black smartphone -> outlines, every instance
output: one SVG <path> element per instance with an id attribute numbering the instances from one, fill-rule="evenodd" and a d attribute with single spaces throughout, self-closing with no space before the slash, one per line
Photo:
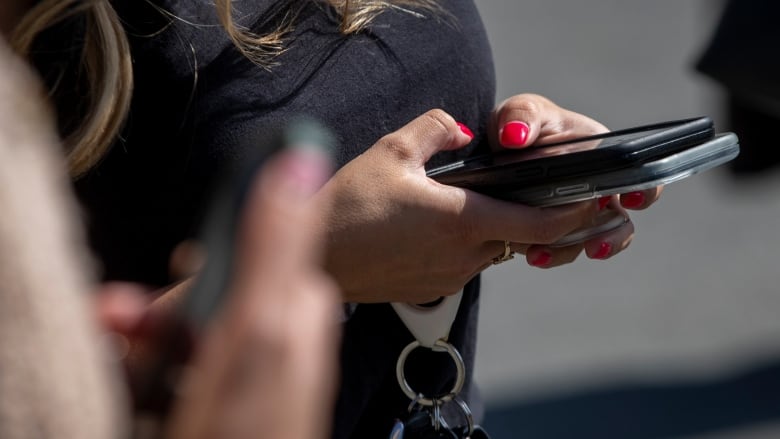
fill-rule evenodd
<path id="1" fill-rule="evenodd" d="M 711 119 L 697 118 L 624 130 L 551 145 L 537 146 L 508 154 L 503 152 L 464 160 L 430 170 L 428 176 L 444 184 L 462 187 L 500 199 L 536 206 L 563 204 L 603 196 L 631 192 L 666 184 L 723 164 L 735 158 L 739 152 L 738 137 L 733 133 L 713 133 Z"/>
<path id="2" fill-rule="evenodd" d="M 492 197 L 534 206 L 546 206 L 563 204 L 611 195 L 633 192 L 668 184 L 711 169 L 733 160 L 739 153 L 739 142 L 735 133 L 719 133 L 714 138 L 684 150 L 646 162 L 627 167 L 586 174 L 580 174 L 521 185 L 499 185 L 478 187 L 479 191 Z"/>
<path id="3" fill-rule="evenodd" d="M 590 175 L 633 166 L 681 151 L 711 139 L 714 135 L 713 121 L 708 116 L 664 122 L 585 137 L 569 141 L 535 146 L 521 150 L 505 150 L 500 152 L 476 156 L 427 171 L 428 176 L 444 184 L 468 188 L 480 192 L 493 192 L 495 188 L 522 187 L 555 179 L 566 179 L 578 175 Z"/>
<path id="4" fill-rule="evenodd" d="M 712 120 L 706 116 L 639 127 L 547 145 L 537 146 L 518 151 L 510 151 L 478 156 L 429 170 L 427 175 L 441 183 L 465 188 L 497 198 L 533 206 L 549 206 L 581 201 L 604 196 L 627 193 L 667 184 L 727 163 L 739 154 L 738 137 L 733 133 L 715 134 Z M 573 232 L 551 246 L 559 247 L 577 244 L 622 226 L 627 219 L 614 210 L 602 214 L 594 225 Z"/>
<path id="5" fill-rule="evenodd" d="M 716 167 L 734 159 L 739 153 L 738 137 L 732 133 L 720 133 L 710 140 L 685 150 L 628 168 L 623 168 L 591 175 L 577 175 L 570 178 L 508 189 L 498 189 L 494 192 L 487 193 L 494 197 L 533 206 L 548 206 L 568 203 L 606 196 L 632 192 L 669 184 Z M 617 211 L 605 210 L 594 222 L 592 226 L 576 230 L 550 246 L 562 247 L 579 243 L 615 229 L 623 225 L 628 220 Z"/>

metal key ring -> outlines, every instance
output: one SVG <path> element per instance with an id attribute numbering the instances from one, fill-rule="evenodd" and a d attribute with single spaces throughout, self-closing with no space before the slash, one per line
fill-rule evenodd
<path id="1" fill-rule="evenodd" d="M 458 397 L 454 397 L 453 399 L 459 406 L 466 419 L 468 428 L 468 432 L 467 437 L 469 437 L 473 434 L 475 425 L 473 415 L 471 410 L 468 405 L 465 401 Z"/>
<path id="2" fill-rule="evenodd" d="M 439 352 L 447 352 L 454 362 L 456 369 L 456 378 L 452 389 L 444 396 L 440 398 L 430 398 L 414 391 L 408 383 L 405 376 L 404 367 L 409 354 L 416 348 L 421 346 L 420 342 L 416 340 L 412 342 L 403 349 L 399 356 L 396 367 L 396 373 L 398 382 L 401 389 L 406 396 L 413 401 L 423 406 L 430 407 L 445 402 L 451 401 L 454 397 L 460 393 L 465 383 L 465 365 L 461 355 L 453 345 L 441 339 L 435 342 L 432 350 Z"/>
<path id="3" fill-rule="evenodd" d="M 433 399 L 433 413 L 431 413 L 434 430 L 438 432 L 440 430 L 442 417 L 440 403 L 441 405 L 441 401 L 437 399 Z"/>

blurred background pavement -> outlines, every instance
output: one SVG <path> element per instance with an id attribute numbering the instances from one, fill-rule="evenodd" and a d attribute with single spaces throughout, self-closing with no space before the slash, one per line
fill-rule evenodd
<path id="1" fill-rule="evenodd" d="M 661 200 L 649 210 L 632 214 L 637 230 L 632 247 L 608 262 L 582 259 L 573 264 L 548 271 L 530 268 L 520 259 L 485 272 L 476 376 L 489 406 L 486 423 L 493 438 L 661 438 L 764 439 L 780 437 L 780 265 L 774 257 L 780 244 L 780 172 L 735 181 L 725 170 L 717 170 L 669 185 Z M 568 108 L 589 115 L 613 129 L 699 115 L 712 115 L 720 131 L 724 130 L 719 87 L 692 69 L 717 20 L 721 4 L 714 0 L 477 0 L 492 43 L 497 72 L 499 100 L 521 92 L 539 93 Z"/>

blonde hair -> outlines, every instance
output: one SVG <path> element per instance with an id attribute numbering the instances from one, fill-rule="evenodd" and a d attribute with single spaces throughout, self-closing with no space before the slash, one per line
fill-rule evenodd
<path id="1" fill-rule="evenodd" d="M 284 51 L 284 37 L 292 30 L 297 13 L 295 9 L 288 10 L 280 19 L 280 23 L 274 31 L 266 35 L 258 35 L 238 25 L 233 18 L 232 0 L 214 0 L 221 23 L 237 48 L 248 58 L 262 67 L 267 68 L 273 66 L 275 58 Z M 357 33 L 367 28 L 376 17 L 387 10 L 394 9 L 422 17 L 422 12 L 441 12 L 437 0 L 329 0 L 324 3 L 333 7 L 335 12 L 341 16 L 340 32 L 345 35 Z"/>
<path id="2" fill-rule="evenodd" d="M 20 54 L 28 58 L 36 38 L 43 31 L 76 14 L 83 14 L 86 26 L 80 62 L 85 84 L 88 84 L 86 108 L 82 119 L 67 133 L 63 133 L 69 172 L 74 178 L 83 175 L 103 157 L 118 135 L 130 107 L 133 79 L 129 44 L 122 24 L 108 1 L 98 0 L 40 0 L 24 17 L 16 27 L 11 39 L 12 46 Z M 57 91 L 51 89 L 51 95 Z"/>
<path id="3" fill-rule="evenodd" d="M 86 29 L 80 62 L 84 81 L 88 85 L 86 110 L 77 124 L 63 133 L 69 172 L 75 178 L 82 176 L 102 159 L 118 136 L 129 109 L 132 96 L 133 78 L 129 44 L 122 23 L 108 0 L 40 0 L 24 17 L 16 27 L 11 39 L 12 47 L 21 55 L 29 58 L 36 38 L 45 30 L 77 14 L 84 14 Z M 233 18 L 232 0 L 214 0 L 221 23 L 237 48 L 252 61 L 269 70 L 274 64 L 276 57 L 285 50 L 284 37 L 292 30 L 297 12 L 293 7 L 277 18 L 279 25 L 267 35 L 257 35 L 239 25 Z M 437 0 L 330 0 L 329 3 L 341 17 L 340 31 L 344 34 L 352 34 L 362 31 L 379 15 L 386 10 L 395 9 L 415 15 L 422 15 L 407 8 L 415 8 L 419 11 L 438 11 Z M 56 94 L 56 84 L 50 94 Z"/>

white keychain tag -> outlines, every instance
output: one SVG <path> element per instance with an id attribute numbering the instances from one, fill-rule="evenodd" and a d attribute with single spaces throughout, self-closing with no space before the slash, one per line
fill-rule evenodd
<path id="1" fill-rule="evenodd" d="M 464 292 L 462 290 L 451 296 L 444 297 L 440 303 L 432 307 L 424 307 L 412 304 L 395 302 L 391 304 L 395 311 L 412 334 L 422 346 L 432 349 L 438 340 L 446 341 L 455 318 Z"/>

